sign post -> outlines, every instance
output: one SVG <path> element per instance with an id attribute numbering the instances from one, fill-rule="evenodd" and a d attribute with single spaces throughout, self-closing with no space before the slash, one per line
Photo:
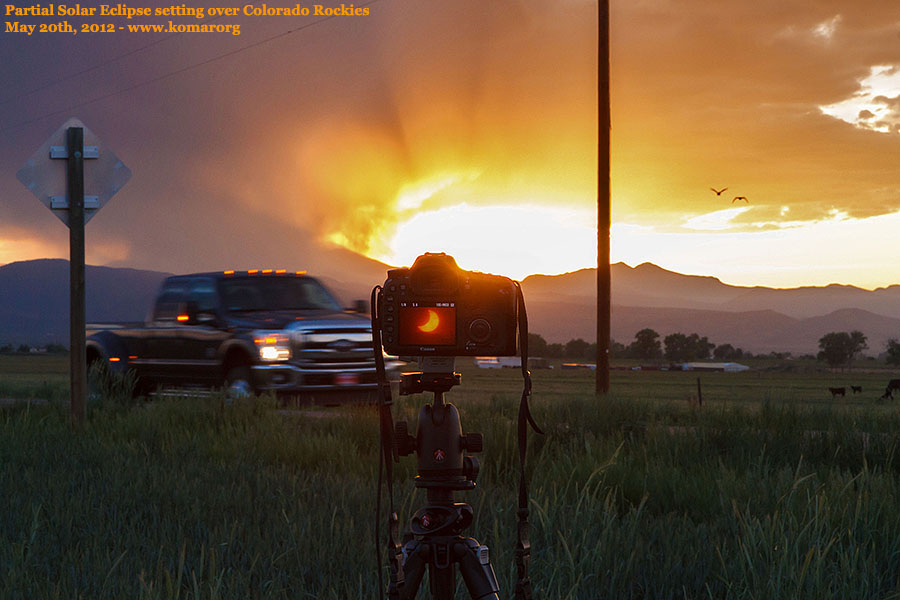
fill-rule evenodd
<path id="1" fill-rule="evenodd" d="M 70 249 L 70 381 L 71 416 L 74 422 L 80 422 L 85 418 L 87 382 L 85 340 L 86 316 L 85 271 L 85 224 L 131 178 L 131 171 L 110 151 L 100 151 L 99 140 L 79 120 L 72 118 L 62 125 L 25 164 L 17 173 L 17 178 L 62 221 L 69 227 Z M 96 167 L 86 177 L 84 159 L 92 159 Z M 85 196 L 86 187 L 99 195 Z"/>
<path id="2" fill-rule="evenodd" d="M 85 275 L 84 190 L 83 128 L 70 126 L 67 130 L 67 195 L 69 207 L 70 257 L 70 371 L 71 411 L 73 420 L 78 422 L 84 419 L 87 384 L 85 340 L 86 318 Z"/>

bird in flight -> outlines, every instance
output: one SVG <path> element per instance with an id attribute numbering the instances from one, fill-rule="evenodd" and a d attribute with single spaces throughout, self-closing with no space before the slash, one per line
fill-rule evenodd
<path id="1" fill-rule="evenodd" d="M 716 195 L 721 196 L 721 194 L 729 188 L 725 187 L 720 190 L 716 190 L 715 188 L 710 188 L 712 191 L 716 193 Z"/>
<path id="2" fill-rule="evenodd" d="M 732 200 L 732 204 L 733 203 L 739 200 L 743 200 L 744 202 L 749 204 L 749 202 L 747 198 L 743 196 L 737 196 Z"/>

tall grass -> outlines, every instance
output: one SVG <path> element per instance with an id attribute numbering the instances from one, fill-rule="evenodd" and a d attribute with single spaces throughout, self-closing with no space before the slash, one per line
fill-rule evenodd
<path id="1" fill-rule="evenodd" d="M 896 460 L 900 415 L 874 404 L 801 403 L 778 398 L 777 392 L 749 393 L 738 402 L 710 402 L 702 410 L 684 401 L 660 401 L 653 387 L 628 387 L 602 401 L 586 394 L 566 374 L 537 382 L 532 408 L 546 435 L 530 437 L 529 468 L 533 554 L 530 567 L 537 599 L 640 598 L 900 598 L 900 461 Z M 227 403 L 223 396 L 130 402 L 99 399 L 90 403 L 87 423 L 73 429 L 62 403 L 18 404 L 0 412 L 0 598 L 377 598 L 378 580 L 373 539 L 377 460 L 377 418 L 369 406 L 330 411 L 326 417 L 276 411 L 273 399 Z M 515 426 L 518 397 L 512 379 L 473 379 L 447 396 L 461 409 L 464 429 L 486 435 L 477 489 L 457 496 L 473 506 L 476 518 L 466 533 L 489 545 L 504 598 L 512 598 L 515 583 L 514 550 L 518 469 Z M 395 502 L 405 520 L 423 503 L 423 494 L 413 488 L 414 458 L 408 456 L 396 467 Z M 424 396 L 401 398 L 394 417 L 414 420 Z"/>

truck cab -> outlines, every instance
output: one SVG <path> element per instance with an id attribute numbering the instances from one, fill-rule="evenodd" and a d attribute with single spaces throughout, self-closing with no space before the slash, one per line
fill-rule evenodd
<path id="1" fill-rule="evenodd" d="M 279 394 L 296 396 L 321 404 L 337 404 L 354 400 L 374 401 L 377 386 L 370 317 L 342 307 L 338 300 L 316 279 L 303 272 L 266 270 L 228 271 L 180 275 L 165 279 L 144 324 L 99 325 L 88 331 L 88 361 L 104 360 L 112 370 L 133 370 L 144 389 L 161 386 L 227 388 L 234 394 L 271 391 Z M 399 366 L 399 362 L 387 360 L 389 370 Z"/>

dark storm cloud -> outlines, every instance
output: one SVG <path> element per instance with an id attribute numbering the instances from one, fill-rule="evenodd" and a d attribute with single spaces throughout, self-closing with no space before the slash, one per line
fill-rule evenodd
<path id="1" fill-rule="evenodd" d="M 381 0 L 372 4 L 369 18 L 334 18 L 306 28 L 314 19 L 240 18 L 241 36 L 188 34 L 158 37 L 138 35 L 0 37 L 0 80 L 8 83 L 0 97 L 0 241 L 28 237 L 58 251 L 61 232 L 46 209 L 15 181 L 14 173 L 24 161 L 68 116 L 79 116 L 133 171 L 132 181 L 89 223 L 89 259 L 92 242 L 102 261 L 179 271 L 227 263 L 250 256 L 262 259 L 294 254 L 282 240 L 290 240 L 307 255 L 317 252 L 320 237 L 337 231 L 363 249 L 373 231 L 393 225 L 392 204 L 403 185 L 431 175 L 445 164 L 467 165 L 472 158 L 490 154 L 495 164 L 508 167 L 504 175 L 486 174 L 486 178 L 508 177 L 529 169 L 547 153 L 545 180 L 562 161 L 551 138 L 560 132 L 574 140 L 583 125 L 562 122 L 560 115 L 580 105 L 590 120 L 595 100 L 595 7 L 589 2 L 534 3 L 521 1 L 424 4 Z M 581 177 L 592 177 L 591 136 L 563 144 L 568 154 L 583 152 Z M 57 85 L 48 85 L 93 66 L 102 65 Z"/>

